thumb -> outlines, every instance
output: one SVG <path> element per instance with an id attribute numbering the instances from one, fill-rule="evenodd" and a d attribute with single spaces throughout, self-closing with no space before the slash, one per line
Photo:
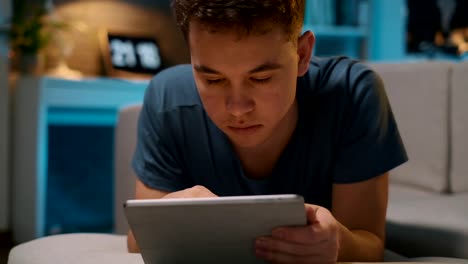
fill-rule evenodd
<path id="1" fill-rule="evenodd" d="M 314 224 L 319 222 L 318 218 L 317 217 L 317 211 L 318 211 L 320 207 L 315 205 L 307 204 L 306 205 L 306 212 L 307 220 L 309 224 Z"/>

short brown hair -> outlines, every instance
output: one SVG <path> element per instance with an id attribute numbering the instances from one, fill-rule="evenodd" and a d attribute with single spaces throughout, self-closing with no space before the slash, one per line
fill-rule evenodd
<path id="1" fill-rule="evenodd" d="M 172 6 L 176 21 L 187 39 L 188 37 L 190 22 L 196 21 L 207 27 L 211 30 L 225 30 L 236 29 L 240 34 L 261 33 L 270 30 L 269 26 L 276 25 L 281 25 L 290 40 L 301 29 L 304 17 L 305 0 L 172 0 Z"/>

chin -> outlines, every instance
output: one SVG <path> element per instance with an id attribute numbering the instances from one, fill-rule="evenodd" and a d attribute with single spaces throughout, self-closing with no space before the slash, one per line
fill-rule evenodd
<path id="1" fill-rule="evenodd" d="M 232 144 L 238 148 L 248 149 L 257 147 L 258 146 L 262 143 L 261 142 L 257 140 L 258 141 L 250 140 L 244 140 L 240 139 L 234 140 L 231 139 Z"/>
<path id="2" fill-rule="evenodd" d="M 253 148 L 257 147 L 261 145 L 265 142 L 265 138 L 262 134 L 256 135 L 250 135 L 246 136 L 242 135 L 237 135 L 227 134 L 228 137 L 233 145 L 238 148 L 242 148 L 246 149 Z"/>

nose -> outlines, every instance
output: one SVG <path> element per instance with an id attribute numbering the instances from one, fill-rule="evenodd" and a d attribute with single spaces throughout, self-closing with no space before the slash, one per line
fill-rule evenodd
<path id="1" fill-rule="evenodd" d="M 240 91 L 234 91 L 227 97 L 226 102 L 226 108 L 227 112 L 234 116 L 238 118 L 243 116 L 253 111 L 255 107 L 255 103 L 251 96 L 250 97 L 247 91 L 244 92 Z"/>

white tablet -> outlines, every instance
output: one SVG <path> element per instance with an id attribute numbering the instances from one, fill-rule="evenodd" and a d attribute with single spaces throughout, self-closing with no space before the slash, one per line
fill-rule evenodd
<path id="1" fill-rule="evenodd" d="M 213 198 L 138 200 L 127 200 L 124 206 L 125 213 L 130 227 L 140 248 L 145 264 L 172 263 L 264 263 L 255 257 L 254 242 L 257 237 L 270 235 L 273 228 L 283 226 L 303 226 L 307 224 L 304 201 L 300 195 L 279 195 L 240 196 Z"/>

